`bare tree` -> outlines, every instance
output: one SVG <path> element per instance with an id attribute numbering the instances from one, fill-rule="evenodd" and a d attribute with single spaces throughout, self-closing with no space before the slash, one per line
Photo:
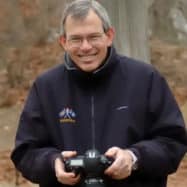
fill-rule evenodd
<path id="1" fill-rule="evenodd" d="M 147 0 L 118 0 L 112 1 L 104 0 L 100 0 L 101 3 L 106 7 L 109 12 L 113 25 L 115 26 L 116 34 L 115 44 L 118 49 L 120 53 L 142 60 L 146 62 L 150 62 L 149 48 L 148 43 L 148 11 Z"/>

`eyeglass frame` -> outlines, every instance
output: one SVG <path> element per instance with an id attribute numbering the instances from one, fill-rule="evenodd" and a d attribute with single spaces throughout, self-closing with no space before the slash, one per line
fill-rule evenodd
<path id="1" fill-rule="evenodd" d="M 74 35 L 73 35 L 68 38 L 66 38 L 66 40 L 70 46 L 70 47 L 77 48 L 79 48 L 83 43 L 85 39 L 91 46 L 95 46 L 101 43 L 101 39 L 102 39 L 104 34 L 107 34 L 104 32 L 95 32 L 97 33 L 93 33 L 86 35 L 88 36 Z"/>

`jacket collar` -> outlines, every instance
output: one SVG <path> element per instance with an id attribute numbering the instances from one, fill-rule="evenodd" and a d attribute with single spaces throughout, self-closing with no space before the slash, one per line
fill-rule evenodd
<path id="1" fill-rule="evenodd" d="M 108 54 L 106 59 L 102 66 L 93 72 L 85 72 L 79 69 L 70 58 L 68 54 L 65 54 L 64 57 L 64 64 L 70 77 L 80 85 L 87 88 L 88 87 L 95 85 L 102 85 L 104 80 L 104 82 L 108 80 L 109 77 L 111 77 L 111 75 L 118 63 L 116 62 L 119 60 L 114 47 L 113 46 L 108 48 Z"/>

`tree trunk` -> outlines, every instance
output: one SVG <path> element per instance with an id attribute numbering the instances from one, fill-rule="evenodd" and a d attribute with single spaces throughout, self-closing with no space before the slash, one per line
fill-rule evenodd
<path id="1" fill-rule="evenodd" d="M 122 54 L 138 59 L 142 60 L 149 63 L 150 62 L 150 58 L 148 42 L 148 11 L 147 0 L 118 0 L 112 1 L 104 0 L 100 0 L 100 4 L 101 3 L 105 6 L 108 11 L 116 31 L 115 45 L 119 52 Z"/>

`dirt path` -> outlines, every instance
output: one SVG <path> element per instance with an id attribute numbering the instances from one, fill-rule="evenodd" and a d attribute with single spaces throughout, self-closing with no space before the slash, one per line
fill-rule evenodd
<path id="1" fill-rule="evenodd" d="M 19 113 L 20 115 L 21 106 L 17 105 L 14 106 L 10 108 L 1 108 L 0 111 L 0 151 L 3 150 L 11 149 L 14 144 L 15 133 L 16 131 L 18 121 Z"/>

